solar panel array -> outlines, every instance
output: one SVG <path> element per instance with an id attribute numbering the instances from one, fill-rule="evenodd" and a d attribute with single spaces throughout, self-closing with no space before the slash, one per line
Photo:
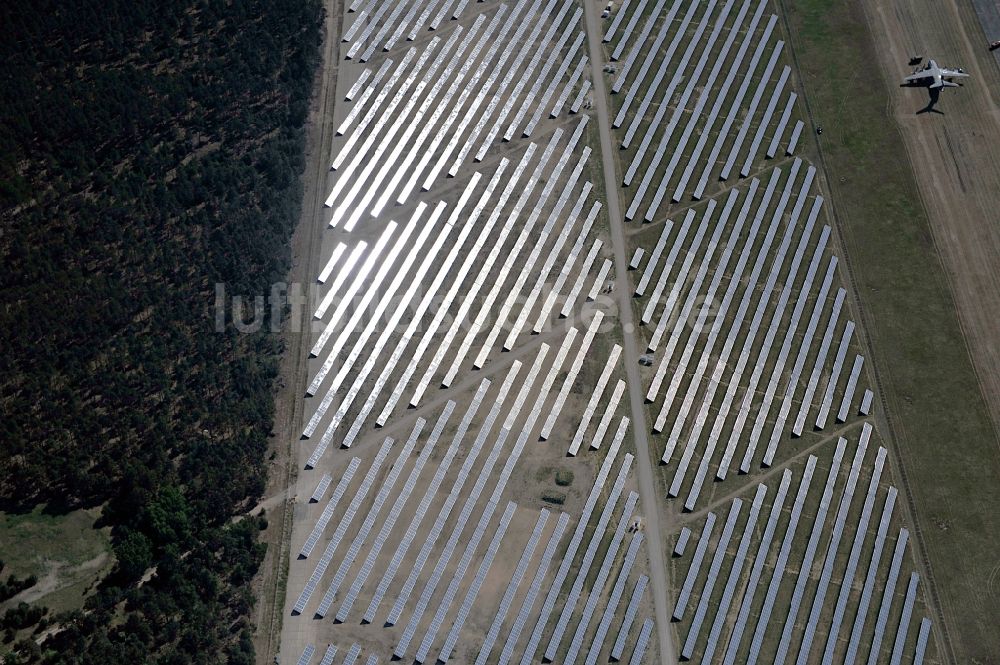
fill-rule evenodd
<path id="1" fill-rule="evenodd" d="M 592 665 L 597 662 L 604 645 L 604 641 L 610 630 L 631 571 L 640 553 L 643 540 L 643 535 L 640 531 L 632 536 L 625 558 L 598 625 L 596 633 L 590 646 L 586 661 L 587 665 Z M 591 603 L 597 604 L 598 594 L 593 594 L 588 600 L 588 608 Z M 602 573 L 607 570 L 610 574 L 611 565 L 602 567 Z M 578 638 L 574 636 L 574 645 L 577 639 L 583 640 L 582 635 Z M 588 611 L 593 612 L 593 607 Z M 580 626 L 584 626 L 582 620 Z"/>
<path id="2" fill-rule="evenodd" d="M 626 252 L 642 353 L 639 364 L 652 432 L 668 501 L 681 525 L 673 533 L 676 600 L 672 614 L 682 625 L 677 656 L 709 662 L 756 662 L 763 647 L 778 651 L 774 662 L 836 662 L 872 634 L 864 616 L 886 573 L 880 552 L 893 533 L 906 534 L 893 512 L 897 491 L 889 485 L 886 449 L 865 456 L 875 392 L 867 388 L 863 348 L 851 317 L 850 284 L 839 257 L 816 167 L 798 157 L 806 124 L 798 116 L 796 83 L 777 19 L 762 0 L 630 0 L 611 12 L 604 37 L 613 141 L 618 144 L 624 216 L 629 225 Z M 847 445 L 835 435 L 856 430 L 862 422 L 860 451 L 843 478 L 833 473 L 820 500 L 807 493 L 818 459 L 804 453 L 832 450 L 838 470 Z M 791 465 L 802 470 L 803 482 L 792 503 Z M 889 660 L 891 649 L 879 656 L 877 643 L 871 662 Z M 577 435 L 569 454 L 578 454 L 581 442 Z M 755 495 L 731 499 L 755 486 Z M 913 632 L 904 642 L 910 659 Z M 831 505 L 836 487 L 841 503 Z M 787 571 L 799 571 L 793 583 Z"/>
<path id="3" fill-rule="evenodd" d="M 409 404 L 417 407 L 440 369 L 442 385 L 450 387 L 459 371 L 466 369 L 470 350 L 480 345 L 471 365 L 479 369 L 490 360 L 501 331 L 510 326 L 502 347 L 509 351 L 524 337 L 518 333 L 534 320 L 533 332 L 545 328 L 556 301 L 562 301 L 561 314 L 572 313 L 582 294 L 576 285 L 586 282 L 600 251 L 581 266 L 579 260 L 602 205 L 588 201 L 594 186 L 582 178 L 591 149 L 581 144 L 588 115 L 564 128 L 559 126 L 545 138 L 544 148 L 528 142 L 519 158 L 503 157 L 490 171 L 470 173 L 456 204 L 417 202 L 406 223 L 386 221 L 374 242 L 359 240 L 350 251 L 337 244 L 323 275 L 324 294 L 314 315 L 323 327 L 311 353 L 322 360 L 306 392 L 319 398 L 302 433 L 307 439 L 321 433 L 308 463 L 315 467 L 334 441 L 347 448 L 363 435 L 374 411 L 376 425 L 385 425 L 409 390 Z M 411 117 L 417 94 L 430 85 L 430 79 L 415 84 L 418 72 L 447 77 L 460 60 L 457 54 L 446 64 L 446 50 L 458 43 L 459 54 L 480 44 L 472 32 L 459 41 L 457 25 L 435 60 L 416 58 L 408 79 L 399 70 L 400 87 L 386 108 L 372 106 L 347 139 L 343 150 L 365 154 L 380 130 L 364 123 L 369 116 L 381 124 L 403 104 L 402 117 L 393 126 L 404 135 L 389 134 L 380 139 L 394 144 L 420 123 L 419 111 Z M 331 202 L 342 197 L 349 230 L 360 209 L 350 194 L 341 196 L 349 181 L 383 197 L 408 166 L 404 163 L 393 170 L 388 190 L 368 171 L 375 163 L 355 156 L 346 166 L 335 159 L 336 175 Z M 554 289 L 545 288 L 549 275 L 559 273 Z M 503 21 L 497 12 L 484 30 Z M 350 138 L 367 135 L 359 149 Z M 437 35 L 427 46 L 436 48 L 441 40 Z M 365 164 L 356 175 L 349 164 Z M 476 24 L 488 21 L 482 13 Z"/>
<path id="4" fill-rule="evenodd" d="M 918 651 L 919 637 L 910 632 L 920 576 L 913 570 L 905 596 L 896 587 L 901 570 L 913 565 L 904 559 L 908 534 L 894 510 L 898 490 L 887 482 L 887 449 L 874 446 L 874 431 L 868 423 L 853 431 L 854 445 L 842 436 L 835 447 L 784 470 L 776 487 L 767 482 L 757 484 L 748 510 L 744 497 L 731 500 L 722 534 L 715 538 L 717 515 L 709 511 L 701 527 L 695 555 L 672 560 L 685 581 L 675 604 L 674 616 L 683 645 L 681 656 L 700 663 L 814 662 L 898 662 L 904 653 L 908 663 Z M 882 551 L 895 533 L 895 554 L 890 564 L 884 560 Z M 827 474 L 820 497 L 812 481 L 826 466 Z M 791 511 L 785 505 L 798 479 Z M 877 617 L 873 604 L 881 595 Z M 873 537 L 870 523 L 879 520 Z"/>
<path id="5" fill-rule="evenodd" d="M 505 663 L 509 662 L 516 644 L 527 621 L 533 610 L 535 601 L 540 592 L 556 549 L 560 542 L 569 520 L 564 512 L 555 530 L 551 536 L 515 620 L 511 627 L 508 637 L 504 644 L 499 663 Z M 485 661 L 489 655 L 484 645 L 477 660 Z"/>
<path id="6" fill-rule="evenodd" d="M 332 644 L 328 645 L 320 662 L 320 665 L 333 665 L 334 658 L 335 658 L 338 650 L 336 646 Z"/>
<path id="7" fill-rule="evenodd" d="M 318 502 L 324 496 L 333 478 L 328 474 L 324 474 L 317 485 L 310 497 L 310 502 Z"/>
<path id="8" fill-rule="evenodd" d="M 677 498 L 676 511 L 695 512 L 708 502 L 712 514 L 703 525 L 676 532 L 674 562 L 690 562 L 691 583 L 679 575 L 675 616 L 691 626 L 679 637 L 679 657 L 736 663 L 763 637 L 750 624 L 756 605 L 744 603 L 732 585 L 745 583 L 746 576 L 769 589 L 755 595 L 763 617 L 777 611 L 779 583 L 767 584 L 765 560 L 757 564 L 750 542 L 715 526 L 715 510 L 746 480 L 730 480 L 735 466 L 741 477 L 798 459 L 804 446 L 818 446 L 831 426 L 851 425 L 870 414 L 875 392 L 863 391 L 864 357 L 849 310 L 848 281 L 836 252 L 816 169 L 797 157 L 805 124 L 798 116 L 798 95 L 776 16 L 759 0 L 645 0 L 625 3 L 610 19 L 604 39 L 609 60 L 613 138 L 620 147 L 624 218 L 644 224 L 631 228 L 627 249 L 640 342 L 645 344 L 641 374 L 667 499 Z M 816 644 L 812 634 L 854 622 L 857 597 L 823 579 L 839 572 L 859 588 L 869 577 L 864 557 L 840 569 L 816 570 L 818 595 L 788 601 L 804 606 L 801 663 L 811 649 L 827 657 L 845 647 L 837 638 Z M 753 534 L 781 550 L 773 564 L 784 570 L 796 556 L 832 564 L 872 546 L 864 537 L 831 549 L 839 520 L 800 540 L 782 541 L 777 514 Z M 713 572 L 703 550 L 687 542 L 705 526 L 704 539 L 740 540 L 726 555 L 732 573 L 727 582 L 707 584 L 710 599 L 702 603 L 694 581 Z M 790 483 L 783 472 L 781 486 L 761 500 L 784 502 Z M 729 626 L 712 621 L 717 602 L 736 618 Z M 884 462 L 884 453 L 858 464 L 876 477 Z M 748 511 L 744 505 L 739 521 L 763 519 L 765 507 Z M 876 510 L 869 500 L 859 519 L 864 529 Z M 807 507 L 796 501 L 790 532 Z M 819 608 L 833 605 L 829 619 Z"/>
<path id="9" fill-rule="evenodd" d="M 619 512 L 618 506 L 633 459 L 629 453 L 625 455 L 615 481 L 595 525 L 589 518 L 602 492 L 603 483 L 611 471 L 611 463 L 616 457 L 619 444 L 612 443 L 582 517 L 570 541 L 554 580 L 550 586 L 537 621 L 519 662 L 523 664 L 535 662 L 544 637 L 549 634 L 543 657 L 551 662 L 561 653 L 563 662 L 595 662 L 605 654 L 612 653 L 620 641 L 622 649 L 629 638 L 630 625 L 639 610 L 647 578 L 641 575 L 628 606 L 622 609 L 620 602 L 641 552 L 643 537 L 642 532 L 634 532 L 625 553 L 618 554 L 633 523 L 632 515 L 637 506 L 638 493 L 630 492 Z M 584 583 L 600 549 L 604 549 L 603 562 L 599 563 L 591 589 L 585 594 Z M 606 643 L 606 637 L 616 625 L 621 627 L 615 646 Z M 499 662 L 508 663 L 514 648 L 505 648 Z M 580 557 L 580 547 L 589 531 L 592 535 L 586 549 Z M 608 533 L 608 525 L 617 518 L 617 525 L 612 535 Z M 557 599 L 560 611 L 555 615 Z"/>
<path id="10" fill-rule="evenodd" d="M 629 411 L 644 391 L 668 497 L 689 513 L 673 539 L 680 655 L 708 662 L 756 662 L 767 643 L 804 662 L 808 653 L 845 654 L 848 662 L 925 657 L 931 624 L 908 630 L 909 617 L 920 615 L 917 581 L 894 587 L 911 570 L 893 490 L 879 474 L 887 468 L 885 451 L 864 455 L 872 431 L 867 423 L 851 471 L 839 470 L 848 442 L 839 441 L 821 503 L 808 491 L 813 474 L 823 474 L 823 429 L 850 432 L 874 401 L 843 275 L 814 167 L 797 157 L 805 125 L 781 33 L 764 0 L 624 0 L 603 22 L 603 47 L 585 33 L 587 7 L 577 1 L 345 0 L 340 40 L 325 192 L 302 429 L 304 469 L 295 510 L 289 579 L 285 650 L 329 643 L 321 662 L 333 664 L 338 644 L 353 644 L 344 661 L 493 662 L 643 662 L 658 645 L 654 620 L 643 520 L 664 506 L 639 506 Z M 625 247 L 608 233 L 609 219 L 595 151 L 607 122 L 620 153 L 625 218 L 648 223 L 629 227 Z M 629 344 L 606 307 L 632 294 L 643 352 L 638 387 L 624 381 Z M 774 466 L 784 468 L 750 483 L 756 493 L 736 499 L 727 479 Z M 591 109 L 608 82 L 610 118 Z M 566 504 L 556 521 L 538 503 Z M 803 462 L 796 437 L 808 440 L 812 455 Z M 866 537 L 869 523 L 880 516 L 877 535 Z M 635 291 L 620 292 L 629 274 Z"/>
<path id="11" fill-rule="evenodd" d="M 535 549 L 542 536 L 547 521 L 550 514 L 547 509 L 542 509 L 530 538 L 524 549 L 509 583 L 506 588 L 495 617 L 491 625 L 477 658 L 477 664 L 485 663 L 498 637 L 505 618 L 513 602 L 513 598 L 523 578 L 527 571 Z M 568 520 L 568 514 L 562 513 L 560 517 L 560 526 L 557 530 L 560 534 Z"/>
<path id="12" fill-rule="evenodd" d="M 594 584 L 597 589 L 603 589 L 606 584 L 614 562 L 623 541 L 626 530 L 638 500 L 638 493 L 632 492 L 627 499 L 617 528 L 606 552 L 604 562 L 598 569 L 598 575 Z M 562 614 L 546 651 L 553 654 L 551 659 L 554 659 L 562 638 L 566 633 L 570 619 L 582 593 L 583 582 L 589 572 L 593 556 L 589 560 L 586 556 L 579 570 L 577 580 L 579 591 L 576 584 L 570 593 L 570 600 L 564 605 Z M 566 662 L 574 662 L 583 645 L 583 641 L 600 596 L 592 593 L 587 600 L 575 632 L 569 642 L 569 651 L 566 657 Z M 597 548 L 593 548 L 595 556 Z M 564 623 L 563 617 L 567 617 Z"/>
<path id="13" fill-rule="evenodd" d="M 412 654 L 420 663 L 432 658 L 447 662 L 464 644 L 463 632 L 480 602 L 485 602 L 495 618 L 492 641 L 503 638 L 506 615 L 515 604 L 517 592 L 526 593 L 503 648 L 518 646 L 518 634 L 542 611 L 535 599 L 555 581 L 550 564 L 563 534 L 573 517 L 564 513 L 551 533 L 530 585 L 525 580 L 547 526 L 542 517 L 526 543 L 518 567 L 511 573 L 497 557 L 516 516 L 512 501 L 498 521 L 496 513 L 532 433 L 558 420 L 558 412 L 577 380 L 601 320 L 598 314 L 584 333 L 571 326 L 557 350 L 542 342 L 531 362 L 513 361 L 502 382 L 483 379 L 456 427 L 457 402 L 450 400 L 427 416 L 416 417 L 405 442 L 382 441 L 320 562 L 299 595 L 298 614 L 308 609 L 323 618 L 339 603 L 336 620 L 348 626 L 354 605 L 362 598 L 371 598 L 363 621 L 370 626 L 385 616 L 386 625 L 403 627 L 393 651 L 398 658 Z M 622 418 L 613 434 L 605 427 L 596 446 L 604 445 L 601 466 L 576 530 L 575 542 L 581 543 L 584 533 L 601 534 L 591 539 L 585 557 L 593 562 L 614 512 L 606 503 L 595 528 L 591 518 L 617 460 L 624 461 L 614 480 L 615 497 L 623 495 L 633 460 L 631 453 L 618 454 L 625 441 L 629 420 Z M 496 564 L 514 579 L 500 607 L 479 593 Z M 599 629 L 589 620 L 603 608 L 605 632 L 619 615 L 597 603 L 601 596 L 587 596 L 584 608 L 588 617 L 576 631 L 585 637 Z M 620 545 L 639 497 L 631 491 L 613 537 Z M 334 493 L 333 503 L 351 491 L 351 480 L 363 462 L 355 457 Z M 640 535 L 618 584 L 623 586 L 639 555 Z M 438 513 L 429 530 L 420 527 L 431 507 L 438 504 Z M 396 599 L 387 616 L 378 614 L 386 593 Z M 437 452 L 446 431 L 456 428 L 446 452 Z M 313 591 L 325 582 L 326 592 L 318 605 L 313 605 Z M 609 579 L 617 562 L 606 556 L 603 577 Z M 415 560 L 406 554 L 419 539 L 423 544 Z M 390 557 L 383 546 L 396 541 L 396 552 Z M 379 570 L 385 571 L 377 585 L 369 580 Z M 403 538 L 391 538 L 406 521 Z M 560 563 L 561 578 L 565 579 L 570 566 Z M 453 463 L 462 456 L 462 468 L 455 474 Z M 426 480 L 428 464 L 434 467 L 434 477 Z M 416 488 L 426 488 L 418 504 Z M 316 532 L 323 535 L 328 519 Z M 337 562 L 331 577 L 327 566 Z M 603 646 L 603 639 L 596 644 L 596 654 Z M 608 366 L 606 358 L 594 366 Z M 450 491 L 443 488 L 451 477 Z"/>
<path id="14" fill-rule="evenodd" d="M 736 458 L 741 473 L 748 473 L 756 462 L 767 468 L 779 460 L 782 441 L 800 435 L 811 413 L 817 413 L 817 428 L 826 426 L 825 408 L 840 391 L 842 400 L 851 396 L 852 381 L 842 382 L 836 368 L 850 347 L 854 323 L 842 320 L 846 289 L 836 287 L 838 259 L 829 253 L 831 230 L 819 221 L 824 199 L 813 192 L 816 169 L 795 158 L 788 168 L 774 168 L 763 182 L 754 177 L 743 187 L 731 189 L 721 204 L 711 199 L 702 209 L 688 209 L 680 221 L 667 220 L 643 233 L 652 240 L 645 266 L 635 288 L 648 354 L 652 359 L 646 398 L 656 416 L 652 428 L 662 446 L 662 461 L 669 476 L 669 497 L 683 497 L 685 510 L 695 510 L 711 470 L 719 481 L 726 478 Z M 839 336 L 842 341 L 836 358 L 831 361 L 832 341 Z M 824 376 L 829 377 L 822 397 L 818 391 Z"/>
<path id="15" fill-rule="evenodd" d="M 787 100 L 776 115 L 791 70 L 785 66 L 777 77 L 775 71 L 784 46 L 775 33 L 776 16 L 766 14 L 767 3 L 762 0 L 712 0 L 707 3 L 659 0 L 650 8 L 648 2 L 623 6 L 615 20 L 629 14 L 626 24 L 612 24 L 605 36 L 611 60 L 617 61 L 617 72 L 611 87 L 614 119 L 611 125 L 621 131 L 616 136 L 626 154 L 623 182 L 628 202 L 626 219 L 657 220 L 664 202 L 680 202 L 689 194 L 701 200 L 713 174 L 725 181 L 735 174 L 734 167 L 740 159 L 739 175 L 748 176 L 758 162 L 784 141 L 784 132 L 794 112 L 794 97 Z"/>
<path id="16" fill-rule="evenodd" d="M 648 576 L 642 575 L 636 582 L 628 604 L 616 639 L 611 651 L 611 657 L 617 660 L 621 659 L 626 643 L 629 638 L 631 628 L 633 624 L 643 597 L 645 589 L 648 584 L 649 580 Z"/>

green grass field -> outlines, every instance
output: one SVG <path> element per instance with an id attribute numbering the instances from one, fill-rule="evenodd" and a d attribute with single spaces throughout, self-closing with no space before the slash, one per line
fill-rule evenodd
<path id="1" fill-rule="evenodd" d="M 862 317 L 878 376 L 896 458 L 892 469 L 905 488 L 916 516 L 917 545 L 934 578 L 931 594 L 943 612 L 947 644 L 938 646 L 947 660 L 962 663 L 993 662 L 1000 651 L 1000 636 L 994 621 L 1000 614 L 1000 595 L 989 587 L 997 569 L 995 536 L 1000 532 L 1000 466 L 997 437 L 981 394 L 942 265 L 939 260 L 899 131 L 887 111 L 887 93 L 875 80 L 859 85 L 858 72 L 870 72 L 876 60 L 860 6 L 827 0 L 779 0 L 814 123 L 826 129 L 818 146 L 832 189 L 838 229 L 864 311 Z M 813 152 L 814 143 L 802 147 Z"/>
<path id="2" fill-rule="evenodd" d="M 24 592 L 25 597 L 55 612 L 81 607 L 85 596 L 92 590 L 94 585 L 113 565 L 108 530 L 93 527 L 101 509 L 75 511 L 62 515 L 49 515 L 39 508 L 29 513 L 17 514 L 0 513 L 0 540 L 3 544 L 4 578 L 13 573 L 20 578 L 35 574 L 39 582 Z M 0 609 L 16 604 L 20 596 L 0 605 Z"/>

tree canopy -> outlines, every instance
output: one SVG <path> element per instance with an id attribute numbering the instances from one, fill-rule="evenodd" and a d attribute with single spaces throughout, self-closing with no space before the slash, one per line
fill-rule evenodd
<path id="1" fill-rule="evenodd" d="M 82 611 L 50 618 L 59 628 L 41 646 L 20 642 L 10 662 L 79 663 L 252 663 L 247 616 L 253 601 L 246 588 L 262 557 L 256 519 L 231 520 L 254 503 L 263 491 L 280 339 L 274 334 L 215 330 L 214 285 L 224 283 L 229 293 L 262 294 L 289 269 L 289 239 L 299 214 L 306 117 L 319 50 L 322 8 L 318 0 L 193 0 L 176 4 L 141 0 L 14 0 L 1 6 L 3 79 L 0 91 L 0 300 L 0 508 L 19 512 L 43 503 L 55 510 L 104 505 L 103 522 L 112 526 L 117 567 Z"/>

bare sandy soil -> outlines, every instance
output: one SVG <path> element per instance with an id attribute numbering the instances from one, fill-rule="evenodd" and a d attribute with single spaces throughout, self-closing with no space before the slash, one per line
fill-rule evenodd
<path id="1" fill-rule="evenodd" d="M 946 89 L 931 112 L 917 113 L 927 106 L 928 94 L 926 90 L 897 87 L 890 88 L 891 111 L 900 127 L 934 232 L 934 239 L 950 279 L 961 322 L 995 424 L 1000 428 L 1000 336 L 996 322 L 1000 319 L 1000 219 L 998 212 L 1000 175 L 1000 112 L 994 92 L 1000 87 L 1000 71 L 985 47 L 970 4 L 953 0 L 866 0 L 865 7 L 870 19 L 880 64 L 888 80 L 908 74 L 907 60 L 916 53 L 937 59 L 939 64 L 964 68 L 972 76 L 962 89 Z"/>

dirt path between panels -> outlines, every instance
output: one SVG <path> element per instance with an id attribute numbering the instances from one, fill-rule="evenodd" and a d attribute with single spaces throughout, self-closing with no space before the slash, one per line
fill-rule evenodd
<path id="1" fill-rule="evenodd" d="M 299 427 L 302 421 L 303 393 L 308 380 L 309 329 L 311 314 L 308 307 L 302 307 L 297 322 L 286 321 L 284 333 L 285 348 L 280 367 L 268 482 L 264 500 L 257 509 L 265 508 L 269 523 L 261 538 L 267 546 L 265 557 L 253 585 L 256 600 L 254 645 L 258 665 L 272 665 L 279 650 L 293 512 L 294 507 L 288 490 L 295 483 L 298 473 L 295 446 L 299 445 Z M 334 126 L 333 106 L 337 87 L 339 33 L 342 19 L 340 0 L 325 0 L 322 59 L 318 66 L 314 86 L 314 94 L 306 127 L 305 170 L 303 174 L 303 196 L 300 220 L 292 239 L 292 267 L 287 278 L 290 284 L 300 284 L 304 290 L 318 270 L 323 225 L 318 217 L 322 209 Z"/>
<path id="2" fill-rule="evenodd" d="M 638 484 L 646 515 L 647 547 L 659 645 L 659 659 L 661 663 L 677 663 L 677 653 L 672 640 L 672 628 L 669 618 L 670 606 L 663 547 L 664 542 L 659 529 L 661 498 L 656 490 L 648 439 L 649 427 L 646 422 L 643 389 L 638 370 L 639 347 L 636 341 L 636 328 L 632 319 L 632 308 L 627 273 L 628 260 L 624 232 L 624 220 L 618 194 L 618 176 L 616 171 L 607 95 L 602 72 L 604 57 L 601 46 L 601 32 L 598 14 L 600 7 L 597 3 L 590 2 L 585 4 L 586 29 L 591 60 L 595 107 L 601 142 L 601 151 L 610 230 L 614 252 L 616 284 L 615 288 L 624 343 L 624 363 L 628 381 L 633 433 L 637 451 L 636 459 Z"/>
<path id="3" fill-rule="evenodd" d="M 914 53 L 935 59 L 943 66 L 964 67 L 971 77 L 962 89 L 945 89 L 931 111 L 926 111 L 929 94 L 927 90 L 890 86 L 890 111 L 899 125 L 933 230 L 935 244 L 945 265 L 959 312 L 960 319 L 994 423 L 1000 428 L 1000 230 L 1000 107 L 995 96 L 1000 89 L 1000 69 L 985 47 L 969 0 L 865 0 L 864 5 L 875 40 L 875 49 L 886 77 L 890 82 L 909 73 L 907 61 Z"/>

